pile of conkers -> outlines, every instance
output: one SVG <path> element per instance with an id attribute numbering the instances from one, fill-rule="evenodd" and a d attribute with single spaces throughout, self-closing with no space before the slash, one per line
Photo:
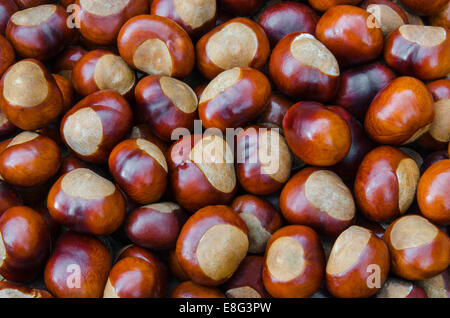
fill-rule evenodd
<path id="1" fill-rule="evenodd" d="M 448 0 L 326 0 L 282 1 L 244 0 L 0 0 L 0 297 L 29 298 L 65 297 L 176 298 L 256 298 L 277 297 L 401 298 L 450 297 L 450 5 Z"/>

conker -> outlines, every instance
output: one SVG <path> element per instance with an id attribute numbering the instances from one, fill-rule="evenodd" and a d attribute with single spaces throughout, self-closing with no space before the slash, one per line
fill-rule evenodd
<path id="1" fill-rule="evenodd" d="M 281 189 L 285 182 L 289 179 L 292 162 L 290 151 L 282 135 L 275 129 L 269 129 L 263 126 L 254 125 L 247 127 L 237 134 L 236 141 L 236 146 L 237 160 L 236 167 L 237 175 L 240 185 L 249 193 L 260 195 L 266 195 L 271 194 Z"/>
<path id="2" fill-rule="evenodd" d="M 79 30 L 82 36 L 90 42 L 101 45 L 111 45 L 115 43 L 121 28 L 130 18 L 139 15 L 147 14 L 149 11 L 149 0 L 118 0 L 114 1 L 94 0 L 78 0 L 74 3 L 79 7 L 74 12 L 75 20 L 79 20 L 80 25 Z"/>
<path id="3" fill-rule="evenodd" d="M 144 139 L 127 139 L 116 146 L 112 151 L 109 158 L 109 169 L 115 180 L 124 191 L 128 197 L 140 204 L 147 204 L 155 202 L 161 198 L 166 189 L 168 168 L 165 156 L 158 146 Z"/>
<path id="4" fill-rule="evenodd" d="M 335 104 L 344 107 L 359 120 L 363 121 L 368 108 L 373 99 L 377 94 L 381 90 L 391 82 L 396 77 L 393 71 L 388 67 L 383 64 L 377 62 L 349 69 L 340 75 L 340 83 L 335 100 Z"/>
<path id="5" fill-rule="evenodd" d="M 274 4 L 263 11 L 260 16 L 258 22 L 263 28 L 272 46 L 274 46 L 284 37 L 289 33 L 298 32 L 305 32 L 314 35 L 316 24 L 319 18 L 317 14 L 309 7 L 303 4 L 291 1 L 287 1 Z"/>
<path id="6" fill-rule="evenodd" d="M 32 130 L 42 128 L 51 123 L 60 115 L 63 109 L 63 100 L 62 95 L 53 76 L 40 61 L 32 59 L 24 59 L 14 64 L 4 73 L 0 83 L 1 97 L 1 109 L 11 123 L 24 130 Z"/>
<path id="7" fill-rule="evenodd" d="M 263 273 L 263 282 L 266 289 L 273 297 L 280 298 L 304 298 L 312 296 L 319 288 L 324 278 L 325 260 L 324 252 L 318 236 L 311 228 L 300 225 L 291 225 L 280 229 L 273 234 L 267 245 L 264 262 Z"/>
<path id="8" fill-rule="evenodd" d="M 225 71 L 221 73 L 209 83 L 201 95 L 198 108 L 200 120 L 205 128 L 217 128 L 224 132 L 229 128 L 237 128 L 256 118 L 262 111 L 266 105 L 269 98 L 271 89 L 269 81 L 265 75 L 255 69 L 247 68 L 240 68 L 236 67 Z"/>
<path id="9" fill-rule="evenodd" d="M 328 170 L 317 168 L 308 167 L 303 169 L 291 178 L 283 189 L 280 196 L 280 208 L 284 217 L 289 223 L 294 224 L 308 225 L 314 229 L 319 233 L 327 236 L 336 237 L 343 231 L 355 222 L 355 205 L 351 191 L 346 186 L 340 178 L 334 173 Z"/>
<path id="10" fill-rule="evenodd" d="M 348 4 L 349 5 L 357 5 L 363 0 L 308 0 L 309 3 L 315 10 L 320 11 L 326 11 L 331 8 L 335 6 Z"/>
<path id="11" fill-rule="evenodd" d="M 450 159 L 442 160 L 435 163 L 426 170 L 419 181 L 417 189 L 417 200 L 420 210 L 425 217 L 434 223 L 441 225 L 450 225 L 450 197 L 448 194 L 450 187 Z"/>
<path id="12" fill-rule="evenodd" d="M 381 144 L 402 145 L 410 143 L 416 140 L 428 130 L 434 118 L 434 103 L 431 95 L 424 83 L 412 77 L 399 77 L 390 82 L 385 88 L 380 91 L 370 105 L 367 111 L 364 124 L 366 131 L 373 140 Z"/>
<path id="13" fill-rule="evenodd" d="M 103 297 L 106 298 L 152 298 L 157 296 L 157 273 L 150 263 L 142 259 L 135 257 L 125 257 L 120 260 L 114 265 L 109 273 L 108 279 L 104 290 Z"/>
<path id="14" fill-rule="evenodd" d="M 117 92 L 121 95 L 127 98 L 131 98 L 137 81 L 135 73 L 125 62 L 121 57 L 109 51 L 100 49 L 91 51 L 80 58 L 74 65 L 72 71 L 72 82 L 77 93 L 82 96 L 86 96 L 101 90 L 113 90 Z"/>
<path id="15" fill-rule="evenodd" d="M 372 17 L 370 13 L 361 8 L 348 5 L 337 5 L 326 11 L 319 20 L 316 27 L 316 36 L 333 54 L 339 62 L 342 67 L 352 66 L 368 62 L 377 58 L 383 50 L 383 34 L 380 28 L 370 26 L 368 22 Z"/>
<path id="16" fill-rule="evenodd" d="M 338 237 L 333 246 L 326 268 L 326 285 L 328 290 L 333 296 L 341 298 L 359 298 L 370 297 L 377 293 L 386 280 L 390 267 L 390 263 L 389 251 L 385 243 L 370 230 L 357 226 L 352 226 L 346 230 Z"/>
<path id="17" fill-rule="evenodd" d="M 63 76 L 70 81 L 72 81 L 72 70 L 76 63 L 80 58 L 88 52 L 85 49 L 79 46 L 69 46 L 62 52 L 56 57 L 52 63 L 52 70 L 59 75 Z"/>
<path id="18" fill-rule="evenodd" d="M 60 133 L 66 144 L 77 156 L 86 161 L 97 163 L 106 163 L 110 153 L 114 147 L 128 135 L 132 127 L 132 111 L 127 101 L 117 92 L 110 90 L 102 90 L 89 95 L 80 101 L 65 114 L 61 122 Z"/>
<path id="19" fill-rule="evenodd" d="M 51 0 L 14 0 L 19 7 L 23 9 L 34 7 L 45 4 L 51 2 Z"/>
<path id="20" fill-rule="evenodd" d="M 134 139 L 144 139 L 158 146 L 165 156 L 167 155 L 167 152 L 169 148 L 169 144 L 166 142 L 162 140 L 157 136 L 153 132 L 148 125 L 144 124 L 139 124 L 134 126 L 133 125 L 131 132 L 129 136 L 129 138 Z"/>
<path id="21" fill-rule="evenodd" d="M 181 266 L 180 262 L 178 260 L 175 249 L 172 249 L 174 250 L 169 251 L 167 257 L 168 266 L 169 266 L 171 273 L 178 281 L 182 282 L 190 280 L 189 276 L 184 270 Z"/>
<path id="22" fill-rule="evenodd" d="M 107 235 L 113 233 L 122 223 L 125 217 L 125 199 L 119 190 L 113 183 L 90 170 L 85 168 L 77 168 L 61 176 L 52 187 L 48 193 L 47 204 L 48 209 L 53 218 L 58 222 L 73 230 L 88 233 L 99 235 Z"/>
<path id="23" fill-rule="evenodd" d="M 160 259 L 160 258 L 150 251 L 141 247 L 134 245 L 128 245 L 122 249 L 119 253 L 117 260 L 118 261 L 124 258 L 132 257 L 141 259 L 149 263 L 154 269 L 156 281 L 156 297 L 164 297 L 165 295 L 168 276 L 168 271 L 164 263 Z"/>
<path id="24" fill-rule="evenodd" d="M 435 14 L 440 11 L 439 10 L 443 8 L 448 1 L 446 0 L 431 0 L 426 2 L 426 3 L 420 0 L 400 0 L 403 5 L 412 12 L 419 15 L 430 15 Z"/>
<path id="25" fill-rule="evenodd" d="M 266 248 L 267 242 L 275 231 L 281 227 L 283 222 L 280 213 L 268 201 L 253 195 L 245 194 L 234 199 L 230 207 L 243 219 L 247 226 L 250 243 L 249 244 L 249 252 L 258 254 L 264 252 Z"/>
<path id="26" fill-rule="evenodd" d="M 237 184 L 232 151 L 224 139 L 216 135 L 206 135 L 191 135 L 185 136 L 171 146 L 168 153 L 169 177 L 169 182 L 171 190 L 177 201 L 185 210 L 192 213 L 205 206 L 219 204 L 228 204 L 233 198 L 235 194 Z"/>
<path id="27" fill-rule="evenodd" d="M 414 200 L 417 186 L 420 174 L 419 167 L 413 159 L 400 150 L 390 146 L 380 146 L 368 153 L 360 165 L 355 179 L 354 188 L 355 199 L 361 211 L 368 219 L 380 222 L 397 218 L 406 212 Z"/>
<path id="28" fill-rule="evenodd" d="M 40 273 L 50 252 L 51 242 L 50 234 L 46 223 L 41 215 L 36 211 L 30 208 L 23 206 L 18 206 L 7 209 L 0 217 L 0 273 L 6 280 L 17 282 L 26 282 L 36 278 Z"/>
<path id="29" fill-rule="evenodd" d="M 4 35 L 7 24 L 10 18 L 13 14 L 19 10 L 19 9 L 17 5 L 14 0 L 3 0 L 0 4 L 0 35 Z"/>
<path id="30" fill-rule="evenodd" d="M 293 104 L 289 99 L 279 94 L 272 93 L 263 112 L 260 115 L 257 120 L 258 124 L 269 127 L 278 128 L 282 128 L 283 119 L 288 110 Z"/>
<path id="31" fill-rule="evenodd" d="M 46 4 L 19 11 L 13 14 L 8 23 L 6 30 L 6 36 L 14 47 L 18 55 L 24 58 L 33 58 L 44 61 L 48 60 L 56 55 L 66 46 L 71 42 L 75 34 L 74 29 L 67 25 L 68 15 L 63 6 L 52 4 Z"/>
<path id="32" fill-rule="evenodd" d="M 450 268 L 446 268 L 448 269 L 439 274 L 429 279 L 417 282 L 417 284 L 423 288 L 428 298 L 450 298 Z"/>
<path id="33" fill-rule="evenodd" d="M 130 240 L 140 246 L 152 249 L 166 249 L 175 247 L 176 242 L 181 229 L 187 217 L 183 210 L 175 203 L 170 202 L 161 202 L 140 207 L 134 210 L 127 218 L 125 225 L 125 230 Z"/>
<path id="34" fill-rule="evenodd" d="M 347 123 L 350 129 L 352 141 L 350 149 L 345 158 L 338 163 L 330 167 L 330 169 L 339 175 L 342 179 L 346 180 L 353 179 L 357 173 L 357 169 L 367 153 L 374 148 L 374 143 L 369 138 L 360 122 L 357 120 L 348 112 L 342 107 L 334 106 L 330 106 L 329 109 L 340 115 Z"/>
<path id="35" fill-rule="evenodd" d="M 188 75 L 193 69 L 195 60 L 195 54 L 192 42 L 185 30 L 175 22 L 167 18 L 154 15 L 140 15 L 129 20 L 123 25 L 118 36 L 117 43 L 118 49 L 122 58 L 127 62 L 127 64 L 140 71 L 152 75 L 162 75 L 182 78 Z M 147 2 L 147 0 L 141 0 Z"/>
<path id="36" fill-rule="evenodd" d="M 61 298 L 98 298 L 102 297 L 104 289 L 112 263 L 112 257 L 106 246 L 98 239 L 93 236 L 68 231 L 61 235 L 56 244 L 53 252 L 47 263 L 44 274 L 45 283 L 49 291 L 55 296 Z"/>
<path id="37" fill-rule="evenodd" d="M 442 160 L 449 159 L 449 154 L 447 150 L 442 150 L 440 151 L 434 152 L 432 153 L 424 159 L 423 163 L 420 168 L 421 171 L 421 175 L 423 175 L 425 171 L 435 163 Z"/>
<path id="38" fill-rule="evenodd" d="M 261 26 L 255 22 L 249 19 L 240 17 L 232 19 L 216 27 L 212 30 L 204 35 L 196 44 L 196 50 L 197 66 L 200 72 L 208 79 L 212 79 L 222 72 L 235 67 L 249 67 L 257 69 L 261 69 L 264 67 L 270 52 L 269 42 L 265 33 Z"/>
<path id="39" fill-rule="evenodd" d="M 202 35 L 215 26 L 217 11 L 217 0 L 155 0 L 151 2 L 151 14 L 166 17 L 176 22 L 186 30 L 191 37 L 196 38 Z"/>
<path id="40" fill-rule="evenodd" d="M 429 17 L 429 21 L 431 25 L 436 26 L 444 27 L 448 29 L 450 29 L 450 2 L 446 2 L 448 3 L 437 13 Z"/>
<path id="41" fill-rule="evenodd" d="M 328 166 L 333 165 L 341 161 L 348 153 L 351 147 L 351 132 L 348 124 L 340 115 L 328 109 L 320 103 L 312 102 L 300 102 L 290 107 L 283 120 L 283 129 L 287 143 L 295 155 L 308 164 L 319 166 Z"/>
<path id="42" fill-rule="evenodd" d="M 33 132 L 25 131 L 14 137 L 0 154 L 0 174 L 5 181 L 13 185 L 23 187 L 30 187 L 40 185 L 51 179 L 58 172 L 61 162 L 61 154 L 58 145 L 51 139 Z"/>
<path id="43" fill-rule="evenodd" d="M 450 71 L 450 62 L 448 58 L 450 54 L 450 39 L 449 32 L 446 28 L 430 26 L 404 25 L 394 31 L 387 37 L 384 49 L 384 59 L 389 66 L 395 70 L 405 75 L 414 76 L 423 80 L 429 80 L 438 79 L 447 75 Z"/>
<path id="44" fill-rule="evenodd" d="M 214 287 L 209 287 L 197 284 L 191 281 L 181 282 L 177 287 L 176 285 L 175 289 L 171 292 L 170 298 L 203 298 L 201 299 L 210 298 L 226 298 L 224 294 L 218 289 Z"/>
<path id="45" fill-rule="evenodd" d="M 338 88 L 340 71 L 338 63 L 334 55 L 318 40 L 312 35 L 308 33 L 295 32 L 289 34 L 279 41 L 272 52 L 269 63 L 269 71 L 271 78 L 279 90 L 283 93 L 295 99 L 302 99 L 313 100 L 323 102 L 330 102 L 334 97 Z"/>
<path id="46" fill-rule="evenodd" d="M 166 141 L 173 141 L 172 135 L 177 128 L 192 131 L 194 127 L 194 121 L 197 117 L 197 112 L 198 100 L 194 92 L 189 85 L 172 77 L 155 75 L 151 75 L 141 79 L 135 89 L 135 97 L 138 111 L 142 118 L 160 138 Z"/>
<path id="47" fill-rule="evenodd" d="M 428 89 L 432 95 L 434 100 L 434 107 L 435 115 L 428 131 L 418 140 L 418 144 L 425 148 L 438 150 L 439 149 L 445 149 L 448 142 L 450 142 L 450 125 L 447 124 L 450 120 L 450 79 L 439 79 L 441 80 L 434 81 L 427 84 Z"/>
<path id="48" fill-rule="evenodd" d="M 0 182 L 0 216 L 8 209 L 12 207 L 22 205 L 22 200 L 16 191 L 11 187 L 5 183 L 4 182 Z"/>
<path id="49" fill-rule="evenodd" d="M 262 278 L 262 274 L 264 263 L 264 257 L 260 256 L 247 256 L 242 262 L 232 277 L 223 285 L 222 289 L 227 297 L 228 298 L 269 298 L 270 296 L 265 289 Z"/>
<path id="50" fill-rule="evenodd" d="M 14 49 L 10 42 L 4 37 L 5 36 L 0 35 L 0 75 L 1 77 L 4 73 L 11 65 L 15 63 L 16 59 L 16 57 Z"/>
<path id="51" fill-rule="evenodd" d="M 178 238 L 176 248 L 177 257 L 181 265 L 193 282 L 207 286 L 213 286 L 220 285 L 232 276 L 247 253 L 249 244 L 248 231 L 246 224 L 232 209 L 226 206 L 208 206 L 201 209 L 191 216 L 184 225 Z"/>
<path id="52" fill-rule="evenodd" d="M 443 272 L 450 264 L 450 240 L 447 234 L 423 217 L 416 215 L 406 215 L 396 220 L 388 227 L 384 236 L 384 240 L 389 248 L 392 270 L 397 276 L 410 280 L 424 280 L 429 279 Z"/>
<path id="53" fill-rule="evenodd" d="M 62 113 L 64 113 L 68 111 L 75 103 L 75 92 L 71 81 L 60 75 L 56 74 L 52 74 L 53 77 L 61 94 L 63 103 L 63 108 Z M 55 122 L 54 122 L 48 126 L 41 129 L 41 130 L 45 130 L 48 127 L 53 125 L 53 127 L 56 132 L 58 136 L 58 130 L 56 126 Z M 58 137 L 57 135 L 57 139 L 62 142 L 59 135 Z"/>

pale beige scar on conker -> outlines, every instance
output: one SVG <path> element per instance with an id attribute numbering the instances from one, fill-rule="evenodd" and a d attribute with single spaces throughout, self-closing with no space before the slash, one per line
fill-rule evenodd
<path id="1" fill-rule="evenodd" d="M 271 275 L 281 282 L 287 282 L 301 275 L 305 269 L 305 252 L 302 245 L 294 239 L 290 237 L 280 237 L 272 243 L 267 253 L 266 264 Z"/>
<path id="2" fill-rule="evenodd" d="M 211 36 L 206 45 L 206 54 L 213 63 L 222 69 L 226 70 L 235 67 L 248 67 L 257 53 L 258 45 L 258 41 L 255 32 L 249 27 L 241 23 L 233 22 L 224 27 L 219 31 Z"/>
<path id="3" fill-rule="evenodd" d="M 89 200 L 101 199 L 114 193 L 116 189 L 114 184 L 110 181 L 85 168 L 78 168 L 65 174 L 61 182 L 61 190 L 71 197 Z"/>
<path id="4" fill-rule="evenodd" d="M 370 231 L 364 228 L 357 226 L 352 226 L 341 233 L 335 242 L 331 251 L 326 268 L 327 274 L 335 275 L 343 273 L 349 270 L 358 260 L 366 248 L 372 235 Z"/>
<path id="5" fill-rule="evenodd" d="M 13 65 L 9 71 L 4 76 L 4 80 L 3 95 L 6 100 L 13 105 L 17 105 L 23 107 L 32 107 L 41 104 L 47 98 L 49 90 L 48 84 L 44 73 L 39 65 L 31 61 L 22 61 Z"/>
<path id="6" fill-rule="evenodd" d="M 213 226 L 206 231 L 199 241 L 196 251 L 197 260 L 200 267 L 204 274 L 214 280 L 221 280 L 230 277 L 247 254 L 249 241 L 246 234 L 240 229 L 235 226 L 228 224 L 219 224 Z"/>
<path id="7" fill-rule="evenodd" d="M 194 162 L 214 188 L 224 193 L 231 193 L 236 185 L 236 177 L 234 167 L 234 161 L 231 149 L 224 139 L 218 136 L 212 135 L 206 135 L 199 141 L 194 146 L 190 153 L 190 160 Z"/>
<path id="8" fill-rule="evenodd" d="M 393 247 L 398 250 L 421 247 L 432 242 L 438 233 L 438 228 L 421 216 L 415 215 L 409 215 L 403 217 L 396 222 L 393 227 L 390 234 L 390 240 Z"/>
<path id="9" fill-rule="evenodd" d="M 312 173 L 307 179 L 305 186 L 305 197 L 312 206 L 321 211 L 338 220 L 347 221 L 352 219 L 355 215 L 355 204 L 351 192 L 339 177 L 333 172 L 326 170 L 320 170 Z"/>

